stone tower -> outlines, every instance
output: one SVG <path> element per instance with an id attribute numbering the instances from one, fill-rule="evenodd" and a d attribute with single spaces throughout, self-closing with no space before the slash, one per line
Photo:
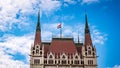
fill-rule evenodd
<path id="1" fill-rule="evenodd" d="M 38 13 L 38 19 L 36 29 L 35 37 L 34 42 L 34 46 L 33 44 L 31 48 L 30 61 L 30 68 L 43 68 L 44 58 L 44 50 L 42 49 L 44 49 L 42 45 L 41 38 L 41 34 L 40 21 L 40 10 Z"/>

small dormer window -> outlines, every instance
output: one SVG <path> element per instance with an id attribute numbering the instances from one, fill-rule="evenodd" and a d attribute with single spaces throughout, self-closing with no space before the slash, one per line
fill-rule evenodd
<path id="1" fill-rule="evenodd" d="M 51 54 L 49 58 L 52 58 L 52 56 Z"/>
<path id="2" fill-rule="evenodd" d="M 75 56 L 75 59 L 78 59 L 78 56 Z"/>
<path id="3" fill-rule="evenodd" d="M 62 58 L 65 59 L 65 55 L 64 54 Z"/>
<path id="4" fill-rule="evenodd" d="M 89 56 L 91 53 L 90 49 L 88 52 Z"/>
<path id="5" fill-rule="evenodd" d="M 36 47 L 39 48 L 39 46 Z"/>

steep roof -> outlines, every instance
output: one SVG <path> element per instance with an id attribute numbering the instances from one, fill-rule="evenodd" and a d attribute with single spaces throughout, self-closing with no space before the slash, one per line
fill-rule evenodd
<path id="1" fill-rule="evenodd" d="M 41 34 L 40 21 L 40 12 L 38 12 L 38 20 L 36 28 L 35 38 L 34 41 L 34 45 L 41 44 Z"/>
<path id="2" fill-rule="evenodd" d="M 92 42 L 90 32 L 88 23 L 87 14 L 85 14 L 85 23 L 86 21 L 85 26 L 85 43 L 84 41 L 85 45 L 86 46 L 91 45 L 92 47 Z"/>
<path id="3" fill-rule="evenodd" d="M 63 52 L 67 54 L 73 54 L 77 52 L 77 50 L 73 40 L 73 38 L 53 38 L 50 46 L 49 51 L 50 52 L 57 54 L 63 53 Z"/>

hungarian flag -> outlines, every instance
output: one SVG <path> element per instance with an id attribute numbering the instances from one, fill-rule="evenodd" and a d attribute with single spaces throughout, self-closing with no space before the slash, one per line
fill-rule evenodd
<path id="1" fill-rule="evenodd" d="M 61 28 L 61 23 L 57 25 L 58 30 L 60 28 Z"/>

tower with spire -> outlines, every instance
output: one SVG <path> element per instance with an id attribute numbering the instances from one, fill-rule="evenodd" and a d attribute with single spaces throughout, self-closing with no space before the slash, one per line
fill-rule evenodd
<path id="1" fill-rule="evenodd" d="M 40 19 L 40 10 L 38 13 L 38 19 L 36 29 L 34 43 L 31 47 L 30 60 L 30 68 L 97 68 L 97 61 L 96 48 L 94 47 L 93 46 L 91 37 L 90 32 L 90 28 L 89 28 L 87 15 L 85 12 L 85 23 L 84 38 L 84 42 L 80 42 L 79 35 L 79 31 L 78 34 L 78 43 L 74 42 L 74 38 L 72 36 L 71 38 L 63 37 L 59 38 L 61 37 L 55 38 L 53 36 L 51 42 L 42 42 L 41 38 L 41 34 Z"/>
<path id="2" fill-rule="evenodd" d="M 31 54 L 30 54 L 30 68 L 43 68 L 43 65 L 42 65 L 44 61 L 44 56 L 43 55 L 44 54 L 44 49 L 42 45 L 42 42 L 41 42 L 40 11 L 38 12 L 38 21 L 37 21 L 36 32 L 35 32 L 35 39 L 34 39 L 34 44 L 32 45 L 32 47 L 31 47 Z M 39 65 L 40 63 L 41 65 Z M 35 64 L 35 63 L 37 63 Z M 36 65 L 36 64 L 38 64 Z"/>
<path id="3" fill-rule="evenodd" d="M 38 44 L 41 44 L 41 34 L 40 21 L 40 10 L 38 13 L 38 19 L 36 29 L 35 39 L 34 42 L 34 46 Z"/>
<path id="4" fill-rule="evenodd" d="M 84 43 L 82 47 L 82 54 L 84 57 L 82 58 L 86 59 L 84 61 L 85 66 L 83 67 L 88 68 L 97 68 L 97 62 L 96 49 L 97 48 L 93 47 L 91 36 L 89 27 L 88 22 L 88 18 L 86 12 L 85 15 L 85 26 L 84 35 L 85 35 L 84 39 Z M 93 65 L 93 66 L 92 67 L 92 65 Z"/>

